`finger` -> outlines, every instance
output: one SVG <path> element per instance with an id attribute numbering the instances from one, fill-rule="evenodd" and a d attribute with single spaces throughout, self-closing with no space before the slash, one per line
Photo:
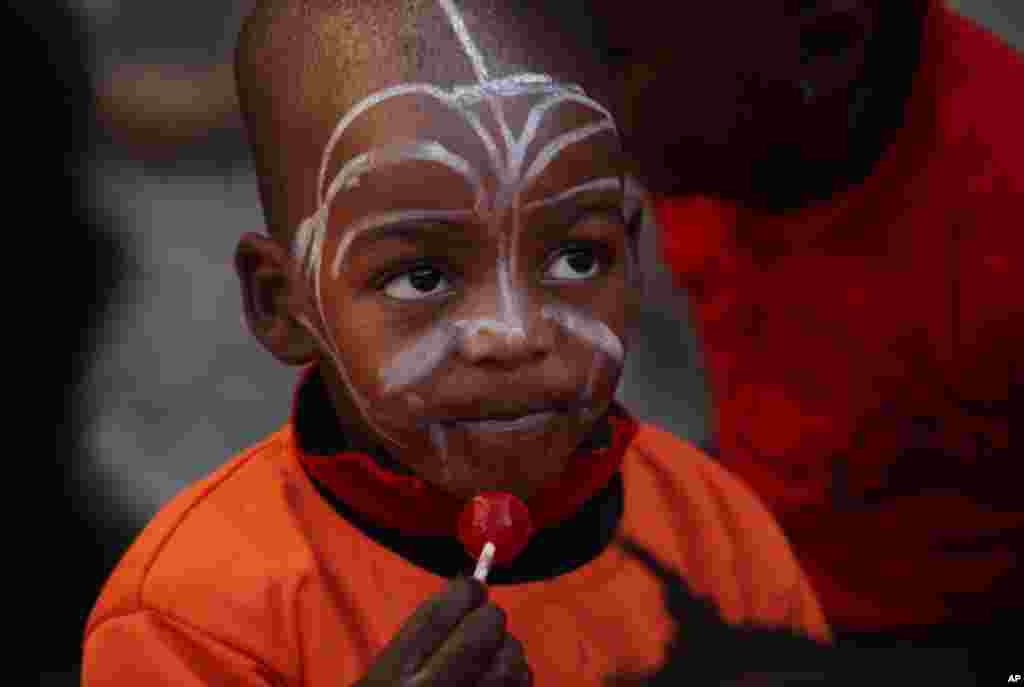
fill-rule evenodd
<path id="1" fill-rule="evenodd" d="M 531 687 L 533 683 L 533 674 L 527 662 L 524 649 L 522 643 L 510 635 L 506 634 L 504 643 L 496 655 L 487 673 L 480 679 L 478 687 Z"/>
<path id="2" fill-rule="evenodd" d="M 422 683 L 426 685 L 475 684 L 479 677 L 488 671 L 497 653 L 502 646 L 506 632 L 506 613 L 493 603 L 487 603 L 468 614 L 455 630 L 421 669 Z"/>
<path id="3" fill-rule="evenodd" d="M 487 591 L 485 585 L 471 578 L 461 577 L 452 580 L 442 592 L 436 594 L 419 606 L 405 622 L 384 651 L 396 661 L 402 675 L 410 675 L 416 672 L 426 660 L 440 648 L 463 619 L 487 599 Z"/>

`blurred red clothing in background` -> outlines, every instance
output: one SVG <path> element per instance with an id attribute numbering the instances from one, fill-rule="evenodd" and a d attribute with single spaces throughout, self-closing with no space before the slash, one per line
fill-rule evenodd
<path id="1" fill-rule="evenodd" d="M 1024 541 L 1024 520 L 1016 455 L 1010 452 L 1010 430 L 1021 419 L 1019 354 L 1024 348 L 1024 135 L 1024 64 L 1016 52 L 975 24 L 934 2 L 926 24 L 921 65 L 907 109 L 907 123 L 868 179 L 826 202 L 795 212 L 771 214 L 703 198 L 661 198 L 657 204 L 664 256 L 690 294 L 714 405 L 714 430 L 720 461 L 746 479 L 775 511 L 808 572 L 831 624 L 839 631 L 884 631 L 915 638 L 931 624 L 985 625 L 1002 609 L 1021 609 L 1024 577 L 1016 567 Z"/>

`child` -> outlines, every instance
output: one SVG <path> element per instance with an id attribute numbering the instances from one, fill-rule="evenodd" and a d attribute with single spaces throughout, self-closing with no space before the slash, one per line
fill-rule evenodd
<path id="1" fill-rule="evenodd" d="M 688 444 L 635 421 L 612 400 L 625 352 L 625 332 L 637 285 L 633 241 L 641 206 L 623 176 L 616 128 L 605 108 L 559 74 L 587 65 L 585 51 L 500 2 L 283 0 L 265 3 L 250 16 L 238 47 L 238 78 L 271 236 L 244 235 L 236 255 L 248 321 L 257 339 L 282 362 L 306 366 L 287 425 L 184 492 L 157 515 L 114 571 L 86 626 L 83 684 L 104 685 L 598 684 L 613 674 L 650 672 L 660 665 L 674 629 L 656 577 L 613 542 L 627 534 L 679 572 L 729 622 L 792 628 L 823 641 L 829 637 L 815 599 L 778 528 L 748 490 Z M 468 498 L 482 491 L 510 492 L 527 502 L 538 531 L 520 557 L 491 573 L 491 589 L 457 577 L 473 566 L 454 535 L 456 517 Z"/>

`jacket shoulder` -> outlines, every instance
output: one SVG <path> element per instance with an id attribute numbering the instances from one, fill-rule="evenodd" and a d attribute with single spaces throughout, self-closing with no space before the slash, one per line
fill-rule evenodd
<path id="1" fill-rule="evenodd" d="M 290 515 L 289 503 L 298 499 L 300 471 L 292 462 L 288 427 L 284 428 L 228 461 L 208 476 L 187 487 L 160 510 L 131 545 L 107 581 L 86 625 L 86 639 L 108 621 L 150 611 L 172 618 L 255 655 L 267 656 L 266 643 L 253 634 L 253 628 L 275 627 L 264 615 L 274 610 L 267 600 L 282 599 L 290 580 L 302 579 L 314 563 L 308 545 Z M 290 669 L 284 651 L 271 662 L 285 673 Z"/>
<path id="2" fill-rule="evenodd" d="M 751 622 L 778 625 L 798 624 L 812 635 L 825 638 L 828 632 L 819 613 L 812 614 L 814 623 L 806 623 L 797 618 L 799 604 L 818 607 L 803 572 L 780 526 L 758 496 L 738 477 L 694 445 L 652 425 L 644 424 L 630 448 L 628 470 L 653 475 L 647 480 L 633 479 L 634 483 L 648 482 L 663 494 L 664 512 L 656 516 L 674 518 L 684 531 L 681 536 L 688 544 L 682 547 L 695 559 L 689 565 L 714 581 L 712 587 L 721 591 L 719 602 L 724 617 L 731 622 Z"/>

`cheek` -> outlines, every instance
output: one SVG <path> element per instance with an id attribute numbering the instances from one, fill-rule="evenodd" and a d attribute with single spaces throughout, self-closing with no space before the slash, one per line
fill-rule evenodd
<path id="1" fill-rule="evenodd" d="M 577 306 L 588 319 L 595 323 L 599 323 L 609 330 L 621 344 L 625 332 L 629 314 L 635 306 L 638 293 L 639 266 L 636 262 L 636 245 L 625 241 L 619 248 L 619 256 L 613 271 L 606 276 L 599 289 L 595 289 L 585 300 Z"/>
<path id="2" fill-rule="evenodd" d="M 323 319 L 330 336 L 330 345 L 333 350 L 328 353 L 348 383 L 349 391 L 367 401 L 377 401 L 381 395 L 380 370 L 386 368 L 393 353 L 403 339 L 404 327 L 394 321 L 364 298 L 360 300 L 342 279 L 334 280 L 328 279 L 321 289 Z"/>
<path id="3" fill-rule="evenodd" d="M 433 377 L 442 366 L 446 364 L 458 344 L 458 333 L 452 324 L 446 320 L 434 324 L 429 330 L 410 341 L 398 352 L 390 356 L 379 369 L 378 375 L 380 392 L 383 396 L 393 398 L 402 398 L 407 404 L 411 404 L 410 410 L 417 411 L 423 406 L 416 395 L 411 396 L 404 391 L 414 388 Z"/>

